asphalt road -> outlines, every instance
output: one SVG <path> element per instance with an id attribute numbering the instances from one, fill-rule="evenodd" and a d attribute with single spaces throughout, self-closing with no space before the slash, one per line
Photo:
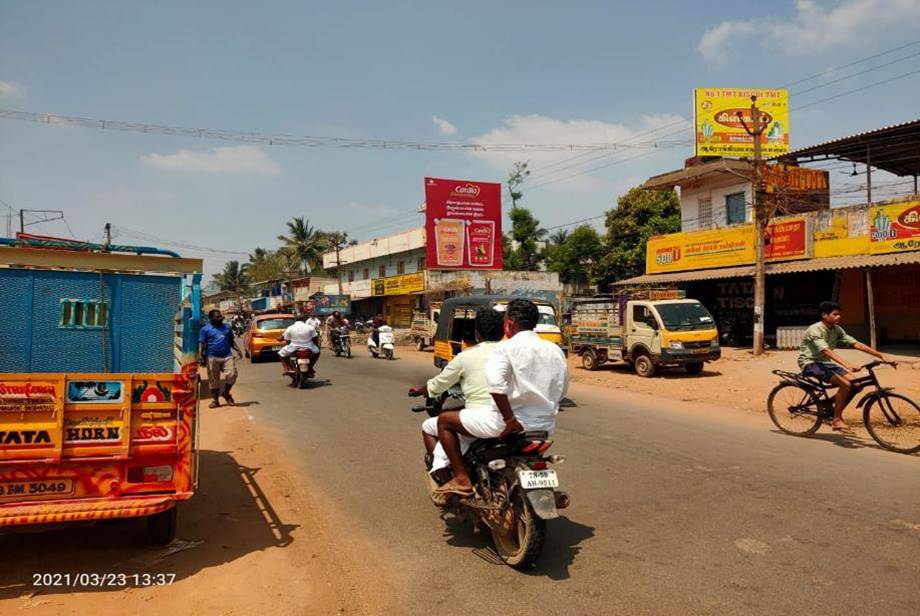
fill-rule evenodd
<path id="1" fill-rule="evenodd" d="M 419 416 L 410 413 L 406 390 L 434 373 L 430 355 L 399 348 L 397 361 L 373 360 L 361 353 L 349 360 L 325 355 L 319 365 L 319 378 L 330 381 L 302 392 L 284 386 L 275 363 L 242 366 L 238 397 L 259 402 L 246 408 L 255 424 L 275 428 L 293 446 L 299 467 L 323 498 L 342 512 L 341 531 L 369 538 L 397 581 L 394 600 L 406 614 L 537 614 L 660 613 L 767 614 L 920 613 L 920 458 L 879 451 L 865 436 L 845 437 L 823 430 L 809 440 L 778 434 L 764 415 L 691 405 L 575 384 L 569 391 L 572 405 L 560 414 L 553 452 L 568 455 L 568 462 L 557 467 L 562 486 L 574 499 L 563 518 L 550 522 L 544 554 L 532 572 L 520 573 L 493 561 L 487 532 L 474 536 L 470 526 L 448 515 L 444 520 L 427 498 L 423 482 Z M 699 386 L 688 376 L 687 387 Z"/>

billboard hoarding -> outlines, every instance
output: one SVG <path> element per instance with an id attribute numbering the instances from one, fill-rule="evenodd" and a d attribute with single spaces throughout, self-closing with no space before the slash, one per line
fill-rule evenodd
<path id="1" fill-rule="evenodd" d="M 425 177 L 427 263 L 430 269 L 460 269 L 503 270 L 502 237 L 501 184 Z"/>
<path id="2" fill-rule="evenodd" d="M 752 129 L 751 106 L 751 96 L 757 95 L 757 105 L 761 112 L 761 121 L 767 126 L 760 138 L 763 158 L 767 158 L 787 153 L 789 149 L 789 110 L 787 90 L 748 89 L 736 88 L 696 88 L 694 94 L 695 156 L 718 156 L 731 158 L 752 157 L 754 152 L 753 138 L 749 135 L 739 117 L 743 118 L 748 127 Z"/>
<path id="3" fill-rule="evenodd" d="M 383 278 L 374 279 L 373 282 L 372 292 L 374 296 L 395 295 L 402 295 L 420 292 L 425 289 L 425 276 L 424 272 L 417 272 L 415 273 L 399 275 Z"/>

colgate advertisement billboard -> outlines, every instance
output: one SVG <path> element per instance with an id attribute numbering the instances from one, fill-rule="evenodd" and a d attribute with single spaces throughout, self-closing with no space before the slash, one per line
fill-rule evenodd
<path id="1" fill-rule="evenodd" d="M 502 239 L 501 184 L 460 180 L 425 178 L 427 260 L 429 269 L 503 269 Z"/>

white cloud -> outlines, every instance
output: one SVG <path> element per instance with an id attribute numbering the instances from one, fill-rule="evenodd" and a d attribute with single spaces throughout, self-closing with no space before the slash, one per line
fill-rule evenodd
<path id="1" fill-rule="evenodd" d="M 627 147 L 657 140 L 679 140 L 683 136 L 672 134 L 685 128 L 689 134 L 689 121 L 675 115 L 643 116 L 636 126 L 592 120 L 561 120 L 539 115 L 515 115 L 505 119 L 502 126 L 469 140 L 486 148 L 470 154 L 507 173 L 516 161 L 528 160 L 533 174 L 530 183 L 534 184 L 575 174 L 597 165 L 643 153 L 648 150 Z M 489 144 L 523 144 L 625 144 L 621 150 L 590 152 L 569 150 L 545 152 L 489 151 Z M 585 174 L 570 181 L 551 184 L 562 189 L 570 189 L 577 185 L 592 185 L 597 182 L 591 174 Z"/>
<path id="2" fill-rule="evenodd" d="M 249 145 L 216 148 L 208 151 L 180 150 L 174 154 L 166 155 L 151 153 L 141 157 L 140 162 L 145 165 L 165 171 L 195 171 L 211 173 L 252 173 L 268 176 L 279 176 L 282 172 L 281 166 L 270 158 L 261 148 Z"/>
<path id="3" fill-rule="evenodd" d="M 458 129 L 455 125 L 448 121 L 437 116 L 432 116 L 432 121 L 437 127 L 442 134 L 448 135 L 452 135 L 456 133 Z"/>
<path id="4" fill-rule="evenodd" d="M 706 30 L 701 38 L 697 48 L 706 60 L 718 65 L 724 65 L 733 45 L 743 40 L 756 40 L 766 47 L 778 50 L 787 55 L 801 55 L 823 51 L 846 45 L 863 45 L 867 42 L 880 39 L 890 39 L 894 30 L 913 28 L 920 17 L 920 3 L 916 0 L 842 0 L 827 8 L 812 0 L 796 0 L 796 14 L 788 20 L 762 19 L 751 21 L 726 21 Z"/>
<path id="5" fill-rule="evenodd" d="M 26 98 L 26 88 L 21 84 L 15 82 L 5 81 L 0 81 L 0 98 Z"/>

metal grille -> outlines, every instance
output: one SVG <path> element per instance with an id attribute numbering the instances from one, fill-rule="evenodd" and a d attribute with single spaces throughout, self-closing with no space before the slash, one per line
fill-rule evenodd
<path id="1" fill-rule="evenodd" d="M 3 268 L 0 272 L 0 304 L 3 308 L 3 318 L 0 327 L 0 372 L 28 372 L 26 346 L 28 338 L 26 330 L 29 321 L 28 304 L 31 283 L 30 272 Z"/>

